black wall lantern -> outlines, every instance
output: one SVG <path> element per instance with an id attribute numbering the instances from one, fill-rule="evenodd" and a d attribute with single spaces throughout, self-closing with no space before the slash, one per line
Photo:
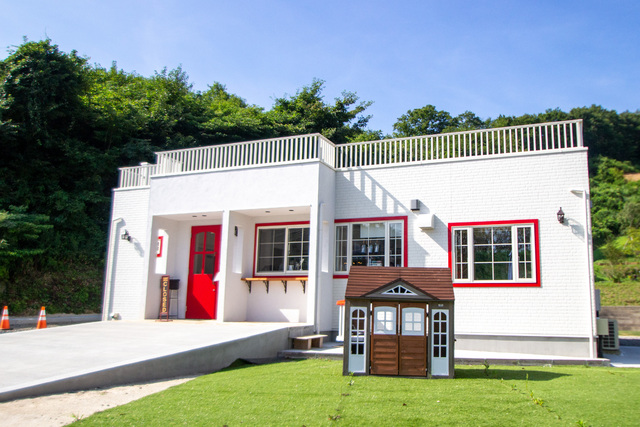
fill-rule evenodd
<path id="1" fill-rule="evenodd" d="M 557 213 L 557 217 L 558 221 L 560 224 L 564 224 L 565 220 L 565 214 L 562 209 L 561 207 Z"/>
<path id="2" fill-rule="evenodd" d="M 121 239 L 124 240 L 131 242 L 132 238 L 130 234 L 129 235 L 128 230 L 125 229 L 125 232 L 121 235 Z"/>

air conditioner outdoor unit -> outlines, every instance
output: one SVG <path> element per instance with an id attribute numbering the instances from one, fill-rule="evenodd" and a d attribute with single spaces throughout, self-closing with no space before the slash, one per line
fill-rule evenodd
<path id="1" fill-rule="evenodd" d="M 619 351 L 618 323 L 616 319 L 608 319 L 608 335 L 601 335 L 600 338 L 602 341 L 602 346 L 603 350 L 608 351 Z"/>

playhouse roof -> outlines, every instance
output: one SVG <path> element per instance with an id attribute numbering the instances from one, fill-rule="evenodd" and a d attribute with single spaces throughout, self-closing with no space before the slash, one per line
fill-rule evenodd
<path id="1" fill-rule="evenodd" d="M 372 297 L 379 292 L 383 292 L 388 288 L 392 289 L 395 284 L 404 284 L 408 288 L 414 288 L 424 294 L 423 298 L 432 300 L 453 301 L 454 297 L 451 275 L 451 271 L 447 268 L 388 267 L 351 266 L 345 294 L 345 298 L 363 298 Z"/>

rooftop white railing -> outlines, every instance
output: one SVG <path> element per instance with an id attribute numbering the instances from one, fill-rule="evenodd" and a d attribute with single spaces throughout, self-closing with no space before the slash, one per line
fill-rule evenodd
<path id="1" fill-rule="evenodd" d="M 336 160 L 335 169 L 385 165 L 487 156 L 571 148 L 583 146 L 582 135 L 582 120 L 568 121 L 498 128 L 441 134 L 383 140 L 336 146 Z"/>
<path id="2" fill-rule="evenodd" d="M 150 177 L 206 171 L 296 163 L 316 160 L 336 169 L 378 166 L 436 161 L 575 148 L 583 146 L 582 133 L 582 120 L 565 121 L 461 132 L 346 144 L 337 146 L 320 134 L 303 135 L 162 152 L 156 153 L 157 165 L 141 164 L 141 166 L 120 168 L 120 188 L 135 188 L 149 185 Z"/>

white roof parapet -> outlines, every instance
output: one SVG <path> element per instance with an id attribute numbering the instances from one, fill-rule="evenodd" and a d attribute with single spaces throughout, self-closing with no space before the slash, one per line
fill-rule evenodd
<path id="1" fill-rule="evenodd" d="M 156 153 L 157 164 L 120 168 L 119 188 L 132 188 L 149 186 L 150 177 L 219 170 L 319 161 L 335 169 L 343 169 L 406 164 L 479 157 L 506 155 L 519 153 L 564 150 L 583 147 L 583 120 L 565 121 L 410 137 L 336 145 L 320 134 L 310 134 L 160 152 Z"/>

